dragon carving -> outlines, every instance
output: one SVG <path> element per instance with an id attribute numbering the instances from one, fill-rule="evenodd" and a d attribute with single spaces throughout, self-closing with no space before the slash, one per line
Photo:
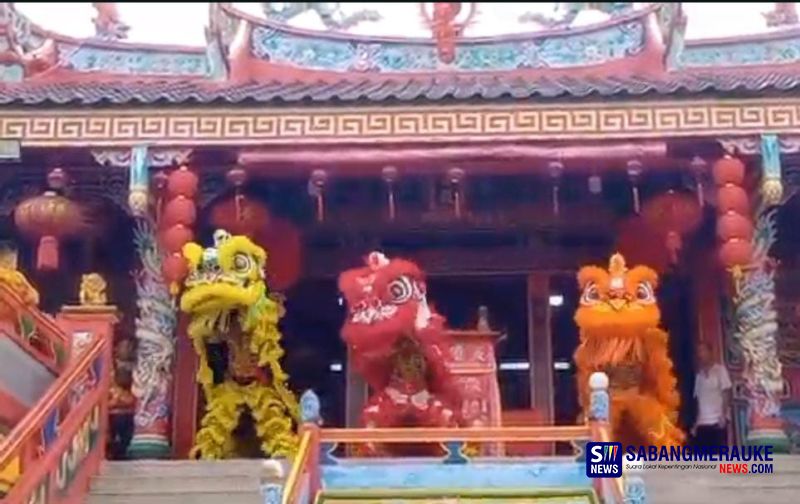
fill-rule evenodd
<path id="1" fill-rule="evenodd" d="M 355 368 L 364 378 L 373 392 L 362 412 L 364 425 L 369 428 L 418 426 L 435 427 L 457 426 L 458 422 L 454 407 L 459 397 L 445 359 L 451 343 L 444 329 L 444 319 L 427 304 L 424 273 L 414 264 L 402 259 L 389 260 L 380 252 L 372 252 L 367 258 L 365 267 L 344 271 L 339 278 L 339 288 L 345 299 L 348 311 L 342 330 L 342 337 L 350 350 Z M 368 450 L 374 453 L 383 450 L 369 445 Z"/>
<path id="2" fill-rule="evenodd" d="M 658 278 L 654 271 L 644 266 L 637 266 L 629 270 L 622 255 L 616 254 L 610 258 L 608 269 L 592 266 L 582 268 L 577 276 L 582 293 L 575 319 L 580 331 L 580 342 L 574 356 L 576 364 L 580 404 L 585 412 L 589 406 L 589 378 L 592 373 L 602 371 L 608 375 L 611 401 L 611 425 L 615 440 L 627 444 L 680 445 L 684 439 L 684 434 L 676 425 L 679 402 L 673 366 L 668 354 L 668 334 L 659 328 L 660 315 L 655 294 Z"/>
<path id="3" fill-rule="evenodd" d="M 271 2 L 262 4 L 262 9 L 267 19 L 285 22 L 304 12 L 311 11 L 316 12 L 327 29 L 332 30 L 346 31 L 364 22 L 373 22 L 380 21 L 383 17 L 375 10 L 360 10 L 351 14 L 347 15 L 342 11 L 340 3 L 312 2 L 297 2 L 277 3 Z"/>
<path id="4" fill-rule="evenodd" d="M 553 17 L 537 13 L 528 12 L 519 17 L 518 21 L 521 23 L 535 23 L 545 27 L 553 29 L 569 27 L 576 19 L 581 12 L 587 10 L 593 10 L 605 13 L 613 17 L 617 16 L 630 12 L 634 6 L 632 2 L 569 2 L 567 3 L 555 3 L 554 13 Z"/>
<path id="5" fill-rule="evenodd" d="M 260 440 L 263 454 L 277 456 L 292 456 L 298 443 L 292 427 L 299 413 L 296 398 L 286 385 L 288 377 L 279 361 L 283 354 L 278 327 L 279 305 L 268 296 L 265 278 L 266 251 L 244 236 L 232 236 L 224 230 L 214 232 L 214 246 L 205 249 L 193 241 L 184 246 L 183 253 L 189 264 L 189 272 L 180 303 L 181 310 L 190 315 L 188 333 L 200 358 L 198 380 L 202 386 L 206 402 L 206 409 L 192 454 L 207 459 L 219 459 L 238 455 L 234 430 L 240 423 L 246 409 L 252 418 L 255 432 Z"/>

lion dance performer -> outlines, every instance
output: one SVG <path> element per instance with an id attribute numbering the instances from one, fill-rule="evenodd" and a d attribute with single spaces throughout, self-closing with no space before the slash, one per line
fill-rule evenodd
<path id="1" fill-rule="evenodd" d="M 353 364 L 374 392 L 362 412 L 364 425 L 369 428 L 422 426 L 427 427 L 450 427 L 458 425 L 454 407 L 458 398 L 445 359 L 451 343 L 444 329 L 444 319 L 432 310 L 426 299 L 426 286 L 423 273 L 414 263 L 399 259 L 390 260 L 378 252 L 373 252 L 367 256 L 367 266 L 346 271 L 339 276 L 339 288 L 346 300 L 348 311 L 342 331 L 342 337 L 351 352 Z M 367 450 L 373 453 L 384 451 L 369 445 Z"/>
<path id="2" fill-rule="evenodd" d="M 678 445 L 684 441 L 684 434 L 676 425 L 679 400 L 672 363 L 668 355 L 668 334 L 659 327 L 660 315 L 655 294 L 658 278 L 654 271 L 644 266 L 637 266 L 628 270 L 623 255 L 615 254 L 610 258 L 608 270 L 593 266 L 583 267 L 577 276 L 582 293 L 575 319 L 580 331 L 580 343 L 575 353 L 580 404 L 585 412 L 588 407 L 588 379 L 593 372 L 602 371 L 608 375 L 611 400 L 611 424 L 615 440 L 628 444 Z"/>
<path id="3" fill-rule="evenodd" d="M 187 330 L 200 359 L 198 378 L 205 395 L 206 409 L 192 454 L 207 459 L 218 459 L 237 455 L 234 431 L 247 407 L 252 418 L 264 454 L 276 456 L 292 456 L 296 447 L 296 437 L 293 433 L 293 421 L 297 419 L 298 409 L 296 398 L 286 385 L 287 377 L 278 360 L 283 356 L 277 324 L 279 317 L 279 306 L 268 296 L 264 270 L 267 257 L 265 251 L 244 236 L 233 236 L 219 229 L 214 235 L 214 246 L 204 249 L 196 243 L 189 243 L 182 249 L 190 269 L 181 300 L 181 309 L 192 317 Z M 212 369 L 209 349 L 223 347 L 223 364 Z"/>

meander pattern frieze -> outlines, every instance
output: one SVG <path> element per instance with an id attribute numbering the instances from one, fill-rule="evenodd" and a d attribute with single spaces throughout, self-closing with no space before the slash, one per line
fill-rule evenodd
<path id="1" fill-rule="evenodd" d="M 8 110 L 0 112 L 0 139 L 18 139 L 26 146 L 50 146 L 129 145 L 141 142 L 151 145 L 244 144 L 314 144 L 340 142 L 366 143 L 403 141 L 434 141 L 516 139 L 539 140 L 674 137 L 704 135 L 724 136 L 767 132 L 787 134 L 800 132 L 800 99 L 777 100 L 725 100 L 682 102 L 648 102 L 613 104 L 590 103 L 557 105 L 505 104 L 474 106 L 402 106 L 352 108 L 246 109 L 216 108 L 167 111 L 156 109 L 111 109 L 87 111 L 48 111 Z"/>

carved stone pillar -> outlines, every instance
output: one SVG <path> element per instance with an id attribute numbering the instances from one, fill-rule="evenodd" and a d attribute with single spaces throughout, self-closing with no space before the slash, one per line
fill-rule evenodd
<path id="1" fill-rule="evenodd" d="M 761 155 L 762 166 L 761 203 L 754 210 L 755 231 L 752 240 L 753 256 L 750 265 L 738 273 L 734 272 L 734 285 L 735 327 L 732 332 L 743 356 L 744 366 L 742 373 L 749 408 L 746 443 L 757 445 L 772 445 L 775 452 L 788 451 L 789 441 L 784 431 L 781 416 L 781 396 L 783 389 L 782 367 L 778 355 L 778 326 L 775 299 L 774 262 L 769 256 L 769 251 L 777 239 L 777 229 L 775 221 L 776 205 L 780 204 L 783 191 L 781 180 L 780 152 L 795 148 L 796 142 L 781 141 L 774 135 L 762 135 L 760 142 L 739 141 L 736 145 L 740 153 Z"/>
<path id="2" fill-rule="evenodd" d="M 137 313 L 135 336 L 137 340 L 137 356 L 134 370 L 132 391 L 137 400 L 134 436 L 128 449 L 130 456 L 134 458 L 164 458 L 171 454 L 170 439 L 171 435 L 173 366 L 175 350 L 175 330 L 177 322 L 176 308 L 162 274 L 162 255 L 157 242 L 154 218 L 149 213 L 149 169 L 178 165 L 187 161 L 191 151 L 186 149 L 160 150 L 137 146 L 129 150 L 106 150 L 93 152 L 96 161 L 101 164 L 116 166 L 128 166 L 130 171 L 128 202 L 130 211 L 136 218 L 135 245 L 140 261 L 140 268 L 136 276 Z"/>

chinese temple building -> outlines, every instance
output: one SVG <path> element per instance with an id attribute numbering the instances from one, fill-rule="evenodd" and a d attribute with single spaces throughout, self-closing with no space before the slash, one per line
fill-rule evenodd
<path id="1" fill-rule="evenodd" d="M 179 252 L 187 241 L 211 244 L 216 229 L 247 235 L 267 251 L 267 284 L 282 307 L 283 361 L 293 391 L 315 390 L 325 427 L 357 428 L 369 388 L 354 370 L 339 333 L 346 313 L 336 277 L 374 250 L 415 261 L 427 274 L 429 301 L 445 316 L 457 342 L 465 389 L 473 387 L 467 409 L 485 426 L 572 426 L 580 416 L 573 355 L 580 339 L 573 317 L 581 299 L 575 273 L 586 264 L 606 264 L 614 251 L 659 273 L 658 301 L 681 396 L 679 423 L 688 430 L 695 416 L 695 347 L 707 342 L 733 378 L 731 443 L 769 443 L 784 452 L 800 450 L 800 197 L 800 30 L 793 4 L 774 4 L 760 33 L 723 38 L 688 38 L 691 10 L 680 3 L 559 3 L 554 11 L 531 12 L 531 4 L 442 3 L 394 4 L 400 18 L 353 3 L 209 3 L 204 43 L 186 46 L 131 42 L 122 5 L 95 2 L 95 35 L 79 38 L 42 27 L 22 4 L 0 3 L 0 238 L 4 268 L 22 272 L 40 296 L 28 337 L 14 324 L 0 329 L 29 346 L 33 333 L 70 354 L 90 325 L 114 340 L 96 351 L 115 369 L 112 377 L 94 376 L 98 400 L 113 388 L 111 411 L 134 414 L 130 443 L 118 457 L 187 459 L 199 426 L 203 400 L 197 382 L 198 363 L 171 285 L 187 274 Z M 53 349 L 35 387 L 22 387 L 0 370 L 0 395 L 10 406 L 0 412 L 0 431 L 14 432 L 56 376 L 68 369 Z M 80 311 L 95 296 L 116 309 Z M 538 454 L 561 453 L 563 447 L 552 443 L 531 449 Z M 18 356 L 0 343 L 0 368 Z M 21 457 L 20 445 L 1 446 L 0 456 Z M 47 431 L 45 414 L 36 428 Z"/>

